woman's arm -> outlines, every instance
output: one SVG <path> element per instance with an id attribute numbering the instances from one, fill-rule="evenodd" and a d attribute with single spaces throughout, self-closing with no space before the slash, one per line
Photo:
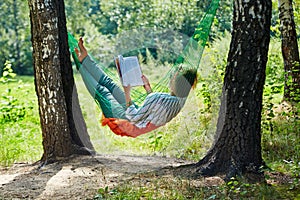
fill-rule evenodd
<path id="1" fill-rule="evenodd" d="M 123 86 L 124 90 L 126 103 L 126 107 L 130 107 L 128 106 L 132 105 L 131 94 L 131 86 L 129 85 L 127 86 Z M 144 75 L 142 75 L 142 79 L 144 83 L 144 88 L 149 95 L 152 91 L 152 89 L 149 82 L 148 78 Z"/>
<path id="2" fill-rule="evenodd" d="M 132 105 L 132 102 L 130 94 L 132 93 L 130 93 L 131 91 L 131 86 L 129 85 L 127 86 L 123 86 L 124 90 L 126 103 L 126 107 L 130 107 L 128 106 Z"/>

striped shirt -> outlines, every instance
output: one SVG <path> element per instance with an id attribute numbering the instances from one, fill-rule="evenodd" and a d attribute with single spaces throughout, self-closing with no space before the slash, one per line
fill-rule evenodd
<path id="1" fill-rule="evenodd" d="M 148 95 L 145 100 L 142 106 L 137 108 L 133 105 L 129 106 L 126 111 L 126 117 L 138 127 L 141 128 L 146 127 L 148 123 L 155 124 L 153 125 L 159 126 L 164 125 L 177 115 L 185 104 L 186 98 L 182 98 L 178 97 L 165 93 L 153 93 Z"/>

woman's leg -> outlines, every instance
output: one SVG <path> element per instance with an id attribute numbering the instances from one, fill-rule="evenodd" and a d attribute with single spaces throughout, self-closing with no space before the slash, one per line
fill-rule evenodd
<path id="1" fill-rule="evenodd" d="M 119 118 L 126 119 L 125 114 L 125 110 L 123 106 L 118 102 L 107 88 L 99 84 L 94 78 L 85 68 L 81 67 L 79 71 L 86 86 L 86 87 L 91 95 L 97 102 L 100 106 L 103 113 L 107 118 Z"/>
<path id="2" fill-rule="evenodd" d="M 114 83 L 112 79 L 105 74 L 105 73 L 94 60 L 89 57 L 91 56 L 87 56 L 83 61 L 82 64 L 82 68 L 86 69 L 93 77 L 98 83 L 98 84 L 103 86 L 107 88 L 118 102 L 125 108 L 126 104 L 125 96 L 124 92 L 118 85 Z"/>
<path id="3" fill-rule="evenodd" d="M 124 109 L 126 107 L 126 103 L 124 91 L 120 88 L 113 82 L 111 78 L 109 78 L 97 64 L 94 60 L 91 59 L 85 47 L 84 48 L 83 40 L 81 37 L 78 42 L 79 49 L 75 48 L 75 52 L 79 60 L 82 64 L 82 68 L 83 66 L 94 78 L 100 85 L 102 85 L 107 88 L 118 102 L 122 105 L 124 105 Z"/>

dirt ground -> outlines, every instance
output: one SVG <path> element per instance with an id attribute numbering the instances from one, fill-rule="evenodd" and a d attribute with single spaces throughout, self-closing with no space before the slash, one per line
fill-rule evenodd
<path id="1" fill-rule="evenodd" d="M 140 174 L 154 171 L 171 166 L 178 166 L 186 163 L 185 161 L 163 157 L 127 156 L 98 155 L 96 156 L 79 156 L 70 158 L 70 159 L 40 167 L 35 165 L 20 163 L 14 165 L 8 169 L 0 169 L 0 199 L 35 199 L 39 200 L 46 199 L 92 199 L 96 195 L 99 188 L 111 187 Z"/>
<path id="2" fill-rule="evenodd" d="M 143 179 L 143 177 L 151 178 L 156 179 L 155 174 L 169 178 L 174 178 L 172 172 L 172 167 L 189 164 L 187 161 L 164 157 L 154 156 L 139 156 L 117 155 L 98 155 L 94 156 L 75 156 L 65 160 L 43 166 L 42 167 L 36 164 L 18 163 L 7 169 L 0 168 L 0 200 L 14 199 L 12 200 L 25 199 L 45 200 L 54 199 L 93 199 L 99 189 L 107 187 L 112 188 L 117 185 L 126 181 L 130 181 L 134 179 Z M 220 177 L 204 177 L 197 180 L 197 185 L 208 186 L 215 186 L 225 183 Z M 291 181 L 286 175 L 278 173 L 273 173 L 268 175 L 271 179 L 267 181 L 269 184 L 280 183 L 287 183 Z"/>

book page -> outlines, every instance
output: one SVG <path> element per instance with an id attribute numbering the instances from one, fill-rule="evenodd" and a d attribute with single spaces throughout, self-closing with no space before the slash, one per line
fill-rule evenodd
<path id="1" fill-rule="evenodd" d="M 119 77 L 121 81 L 121 83 L 123 83 L 122 79 L 122 75 L 120 65 L 121 62 L 123 62 L 123 58 L 120 54 L 118 57 L 114 57 L 114 59 L 116 67 Z"/>
<path id="2" fill-rule="evenodd" d="M 131 86 L 137 86 L 144 85 L 144 84 L 141 77 L 142 77 L 142 73 L 141 68 L 139 64 L 138 58 L 136 56 L 132 56 L 130 57 L 124 57 L 120 59 L 119 58 L 120 63 L 120 67 L 122 82 L 123 85 L 126 86 L 130 85 Z"/>

